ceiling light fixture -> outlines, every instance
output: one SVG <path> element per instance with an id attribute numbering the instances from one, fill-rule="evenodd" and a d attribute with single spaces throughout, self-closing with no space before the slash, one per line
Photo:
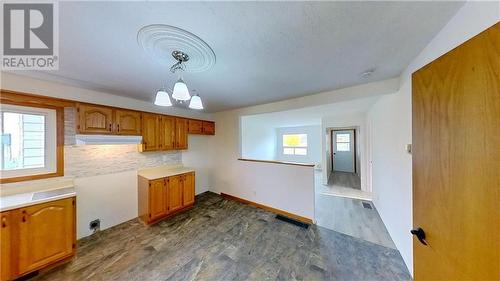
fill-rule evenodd
<path id="1" fill-rule="evenodd" d="M 155 105 L 162 106 L 172 106 L 172 103 L 168 94 L 165 90 L 162 89 L 157 91 L 156 96 L 154 103 Z"/>
<path id="2" fill-rule="evenodd" d="M 371 75 L 375 72 L 375 68 L 371 68 L 373 69 L 369 69 L 361 73 L 360 76 L 363 78 L 367 78 L 371 76 L 373 76 Z"/>
<path id="3" fill-rule="evenodd" d="M 212 48 L 204 41 L 199 37 L 192 33 L 183 29 L 173 26 L 161 24 L 153 24 L 142 27 L 137 34 L 137 42 L 150 57 L 156 59 L 159 63 L 170 65 L 169 53 L 175 59 L 174 63 L 169 70 L 177 76 L 173 88 L 162 88 L 156 92 L 155 105 L 164 106 L 181 105 L 193 109 L 203 109 L 203 104 L 199 95 L 192 96 L 189 88 L 182 76 L 183 73 L 197 73 L 209 70 L 216 64 L 216 55 Z M 189 61 L 188 65 L 185 64 Z"/>
<path id="4" fill-rule="evenodd" d="M 200 96 L 197 94 L 193 96 L 192 95 L 191 100 L 189 106 L 189 108 L 194 109 L 200 110 L 203 109 L 203 105 Z"/>

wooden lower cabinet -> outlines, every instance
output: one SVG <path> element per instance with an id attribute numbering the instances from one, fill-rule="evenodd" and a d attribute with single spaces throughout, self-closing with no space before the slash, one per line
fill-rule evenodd
<path id="1" fill-rule="evenodd" d="M 0 264 L 1 262 L 0 269 L 0 279 L 2 281 L 11 279 L 12 275 L 11 256 L 12 234 L 12 212 L 7 211 L 1 213 L 1 219 L 0 242 L 0 247 L 1 253 Z"/>
<path id="2" fill-rule="evenodd" d="M 76 246 L 76 199 L 73 197 L 30 206 L 5 212 L 2 212 L 2 229 L 1 236 L 2 267 L 1 280 L 10 280 L 70 258 L 74 255 Z"/>
<path id="3" fill-rule="evenodd" d="M 195 189 L 194 172 L 187 173 L 163 178 L 153 180 L 149 180 L 140 176 L 138 178 L 138 197 L 139 217 L 142 222 L 148 225 L 181 212 L 186 209 L 192 207 L 195 201 Z"/>

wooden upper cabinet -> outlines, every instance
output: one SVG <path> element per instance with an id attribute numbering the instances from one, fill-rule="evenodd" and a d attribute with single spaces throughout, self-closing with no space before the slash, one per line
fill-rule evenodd
<path id="1" fill-rule="evenodd" d="M 191 134 L 214 135 L 215 133 L 215 122 L 210 121 L 206 121 L 190 119 L 188 122 L 188 133 Z"/>
<path id="2" fill-rule="evenodd" d="M 160 179 L 156 180 L 150 181 L 149 186 L 149 220 L 152 221 L 159 219 L 167 214 L 167 191 L 165 181 L 164 179 Z"/>
<path id="3" fill-rule="evenodd" d="M 49 263 L 60 260 L 73 254 L 76 239 L 75 234 L 75 198 L 70 198 L 31 206 L 16 210 L 16 219 L 19 220 L 19 236 L 16 244 L 19 248 L 19 252 L 17 274 L 21 274 L 38 269 Z"/>
<path id="4" fill-rule="evenodd" d="M 183 194 L 182 180 L 183 176 L 181 175 L 177 175 L 179 176 L 173 176 L 168 178 L 167 183 L 167 188 L 168 192 L 167 196 L 168 208 L 168 212 L 174 212 L 182 208 L 183 206 Z"/>
<path id="5" fill-rule="evenodd" d="M 183 188 L 183 206 L 186 206 L 194 204 L 195 200 L 195 176 L 194 172 L 191 172 L 184 175 L 183 176 L 182 182 Z"/>
<path id="6" fill-rule="evenodd" d="M 142 125 L 141 118 L 141 113 L 136 111 L 129 110 L 115 109 L 115 130 L 117 134 L 124 135 L 141 135 L 141 129 Z"/>
<path id="7" fill-rule="evenodd" d="M 6 280 L 10 280 L 12 276 L 11 263 L 11 256 L 12 254 L 11 249 L 12 241 L 11 243 L 12 229 L 12 220 L 11 211 L 1 212 L 1 219 L 0 242 L 0 248 L 1 252 L 0 253 L 1 257 L 0 264 L 1 262 L 0 269 L 0 280 L 2 281 Z"/>
<path id="8" fill-rule="evenodd" d="M 175 135 L 176 139 L 175 146 L 176 149 L 187 149 L 188 147 L 188 140 L 187 136 L 188 132 L 188 120 L 183 118 L 176 118 L 176 128 Z"/>
<path id="9" fill-rule="evenodd" d="M 108 107 L 91 105 L 83 104 L 78 104 L 77 107 L 78 118 L 77 119 L 77 132 L 84 134 L 113 134 L 113 109 Z"/>
<path id="10" fill-rule="evenodd" d="M 161 118 L 160 131 L 160 137 L 161 149 L 164 150 L 170 150 L 175 149 L 175 117 L 167 116 L 162 116 Z"/>
<path id="11" fill-rule="evenodd" d="M 159 141 L 160 141 L 159 131 L 160 125 L 160 116 L 156 114 L 142 113 L 142 138 L 143 136 L 142 145 L 142 151 L 154 151 L 160 149 Z"/>
<path id="12" fill-rule="evenodd" d="M 203 121 L 199 120 L 189 120 L 188 123 L 188 132 L 191 134 L 202 134 L 202 125 Z"/>
<path id="13" fill-rule="evenodd" d="M 207 121 L 202 121 L 202 128 L 203 134 L 210 135 L 215 135 L 215 122 Z"/>

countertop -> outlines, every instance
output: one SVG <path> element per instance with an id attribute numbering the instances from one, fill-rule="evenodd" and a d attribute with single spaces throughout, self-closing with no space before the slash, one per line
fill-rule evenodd
<path id="1" fill-rule="evenodd" d="M 6 211 L 10 210 L 43 203 L 76 196 L 76 194 L 73 181 L 66 181 L 57 183 L 51 188 L 16 194 L 4 196 L 0 197 L 0 211 Z"/>
<path id="2" fill-rule="evenodd" d="M 153 168 L 143 169 L 138 171 L 138 176 L 144 177 L 145 178 L 149 180 L 153 180 L 171 176 L 173 176 L 190 172 L 196 171 L 192 168 L 178 165 L 179 166 L 162 166 Z"/>

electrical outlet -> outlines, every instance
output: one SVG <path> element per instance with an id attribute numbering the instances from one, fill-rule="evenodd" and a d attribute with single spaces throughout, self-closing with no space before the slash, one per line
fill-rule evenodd
<path id="1" fill-rule="evenodd" d="M 91 230 L 93 230 L 93 234 L 94 233 L 100 230 L 100 219 L 96 219 L 92 221 L 89 224 L 90 231 Z"/>

